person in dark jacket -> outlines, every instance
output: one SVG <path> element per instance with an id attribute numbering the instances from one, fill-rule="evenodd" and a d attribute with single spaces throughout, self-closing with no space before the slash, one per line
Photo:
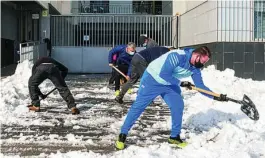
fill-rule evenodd
<path id="1" fill-rule="evenodd" d="M 144 47 L 148 48 L 155 47 L 159 46 L 154 40 L 148 37 L 146 36 L 148 35 L 141 35 L 139 39 L 140 44 Z"/>
<path id="2" fill-rule="evenodd" d="M 64 80 L 68 73 L 68 68 L 66 67 L 62 64 L 52 58 L 48 57 L 42 57 L 36 61 L 32 68 L 32 76 L 29 78 L 28 85 L 30 97 L 32 101 L 31 105 L 28 106 L 29 110 L 39 112 L 40 110 L 40 105 L 39 96 L 44 99 L 44 95 L 41 92 L 38 86 L 46 79 L 50 79 L 55 86 L 59 92 L 61 96 L 67 103 L 68 108 L 71 109 L 72 114 L 80 114 L 79 109 L 76 108 L 76 104 L 74 99 Z"/>
<path id="3" fill-rule="evenodd" d="M 113 67 L 113 55 L 117 54 L 118 57 L 116 62 L 116 66 L 120 71 L 126 75 L 127 73 L 127 81 L 128 79 L 129 81 L 130 72 L 128 71 L 130 63 L 131 63 L 132 57 L 133 57 L 135 53 L 135 49 L 136 47 L 135 43 L 131 42 L 130 42 L 126 45 L 119 45 L 112 49 L 109 53 L 109 59 L 108 57 L 109 62 L 109 66 Z M 117 75 L 115 78 L 115 94 L 116 96 L 119 94 L 120 90 L 120 82 L 121 78 L 124 78 L 121 74 L 117 72 L 116 75 Z M 124 79 L 125 80 L 126 82 L 126 79 Z"/>
<path id="4" fill-rule="evenodd" d="M 122 86 L 121 90 L 119 94 L 115 99 L 118 103 L 122 104 L 123 102 L 123 100 L 122 100 L 127 91 L 134 85 L 143 74 L 148 65 L 154 60 L 161 56 L 162 55 L 173 49 L 177 49 L 173 47 L 169 48 L 163 47 L 152 47 L 143 50 L 138 53 L 136 53 L 132 59 L 130 69 L 132 70 L 128 70 L 131 72 L 130 80 Z"/>

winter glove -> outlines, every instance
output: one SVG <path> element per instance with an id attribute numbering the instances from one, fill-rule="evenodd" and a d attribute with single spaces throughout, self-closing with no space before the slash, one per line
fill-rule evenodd
<path id="1" fill-rule="evenodd" d="M 193 84 L 188 81 L 182 81 L 180 84 L 181 87 L 185 87 L 189 89 L 190 90 L 193 88 L 190 86 L 195 86 Z"/>
<path id="2" fill-rule="evenodd" d="M 224 94 L 220 94 L 220 97 L 213 96 L 215 97 L 212 99 L 219 101 L 223 101 L 221 102 L 225 101 L 228 101 L 227 97 L 225 96 L 228 96 Z"/>

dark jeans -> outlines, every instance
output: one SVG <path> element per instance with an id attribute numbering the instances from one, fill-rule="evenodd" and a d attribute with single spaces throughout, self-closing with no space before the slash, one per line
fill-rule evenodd
<path id="1" fill-rule="evenodd" d="M 53 64 L 40 64 L 36 69 L 32 74 L 33 75 L 29 78 L 28 85 L 29 91 L 32 102 L 32 105 L 36 105 L 40 104 L 39 97 L 40 93 L 41 93 L 39 88 L 38 86 L 46 79 L 50 79 L 55 86 L 58 90 L 61 96 L 67 103 L 67 105 L 69 109 L 76 106 L 75 101 L 63 78 L 60 73 L 59 69 Z"/>
<path id="2" fill-rule="evenodd" d="M 124 79 L 125 83 L 127 81 L 120 73 L 115 70 L 116 71 L 115 74 L 116 72 L 115 83 L 115 91 L 118 90 L 120 90 L 120 80 L 123 79 Z M 117 64 L 118 67 L 117 68 L 125 75 L 127 75 L 128 70 L 129 66 L 130 65 L 121 64 Z"/>
<path id="3" fill-rule="evenodd" d="M 116 70 L 112 68 L 112 71 L 111 76 L 109 80 L 109 84 L 113 84 L 115 80 L 116 74 Z"/>
<path id="4" fill-rule="evenodd" d="M 122 99 L 130 87 L 131 88 L 136 82 L 137 84 L 138 79 L 141 78 L 148 64 L 145 59 L 137 54 L 132 58 L 131 64 L 132 64 L 131 76 L 130 80 L 123 85 L 120 93 L 119 94 L 118 98 L 121 99 Z"/>

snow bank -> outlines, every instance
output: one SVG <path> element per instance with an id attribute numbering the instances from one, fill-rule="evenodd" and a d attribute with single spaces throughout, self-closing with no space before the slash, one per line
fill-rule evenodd
<path id="1" fill-rule="evenodd" d="M 0 98 L 1 96 L 0 105 L 0 120 L 1 124 L 21 124 L 25 125 L 29 123 L 24 121 L 26 120 L 22 120 L 18 117 L 23 117 L 25 113 L 28 115 L 28 110 L 26 106 L 31 103 L 30 97 L 29 96 L 28 85 L 28 81 L 31 75 L 31 69 L 33 65 L 32 63 L 27 60 L 22 63 L 18 64 L 14 75 L 1 79 L 1 91 Z M 40 85 L 41 89 L 41 90 L 44 94 L 48 92 L 51 88 L 51 84 L 53 84 L 49 81 L 47 80 Z M 31 121 L 31 124 L 38 124 L 39 126 L 40 120 L 35 119 L 35 123 Z M 37 114 L 32 113 L 33 118 Z"/>

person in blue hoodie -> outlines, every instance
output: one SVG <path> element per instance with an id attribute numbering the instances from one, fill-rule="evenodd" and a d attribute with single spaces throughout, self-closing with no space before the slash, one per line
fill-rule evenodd
<path id="1" fill-rule="evenodd" d="M 113 48 L 109 53 L 108 62 L 109 62 L 109 66 L 111 67 L 115 66 L 113 64 L 113 55 L 117 55 L 116 66 L 120 71 L 126 75 L 127 75 L 127 78 L 123 80 L 129 80 L 130 72 L 128 71 L 133 55 L 134 57 L 136 47 L 135 43 L 131 42 L 130 42 L 126 45 L 119 45 Z M 116 75 L 117 75 L 115 78 L 115 96 L 118 96 L 120 91 L 120 82 L 121 78 L 124 78 L 121 74 L 117 72 Z"/>
<path id="2" fill-rule="evenodd" d="M 131 61 L 131 64 L 129 68 L 132 69 L 128 71 L 132 72 L 130 74 L 130 80 L 123 85 L 119 94 L 114 100 L 121 104 L 123 103 L 123 98 L 126 93 L 138 80 L 143 74 L 145 70 L 149 63 L 156 59 L 160 56 L 164 54 L 173 49 L 177 49 L 173 47 L 168 48 L 166 47 L 150 47 L 152 48 L 147 48 L 135 54 Z"/>
<path id="3" fill-rule="evenodd" d="M 179 79 L 191 76 L 196 87 L 198 87 L 210 91 L 210 89 L 204 85 L 201 74 L 200 70 L 211 57 L 211 51 L 205 46 L 201 47 L 196 49 L 186 48 L 182 50 L 172 50 L 163 55 L 151 62 L 145 71 L 140 82 L 140 86 L 138 92 L 137 98 L 130 108 L 124 123 L 121 128 L 121 131 L 119 135 L 118 139 L 115 143 L 115 147 L 120 150 L 124 149 L 125 145 L 125 141 L 129 131 L 141 114 L 153 99 L 160 95 L 169 107 L 171 114 L 172 125 L 171 129 L 171 133 L 167 143 L 173 144 L 180 148 L 186 147 L 187 143 L 180 138 L 180 134 L 182 123 L 182 118 L 184 106 L 183 98 L 181 96 L 181 91 L 180 87 L 185 87 L 189 89 L 192 89 L 193 84 L 187 81 L 180 81 Z M 220 101 L 227 101 L 226 95 L 222 94 L 218 97 L 214 97 L 203 93 L 202 94 L 212 99 Z"/>

